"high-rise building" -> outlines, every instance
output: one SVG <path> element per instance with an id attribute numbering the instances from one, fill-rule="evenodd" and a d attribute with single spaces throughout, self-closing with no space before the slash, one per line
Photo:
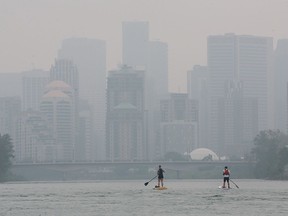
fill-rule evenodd
<path id="1" fill-rule="evenodd" d="M 19 143 L 17 143 L 15 150 L 15 158 L 16 162 L 28 162 L 32 163 L 51 162 L 56 162 L 56 148 L 51 129 L 52 129 L 48 123 L 47 119 L 38 111 L 27 110 L 29 111 L 22 112 L 17 125 L 19 129 L 17 135 Z"/>
<path id="2" fill-rule="evenodd" d="M 74 116 L 73 121 L 74 122 L 73 127 L 73 133 L 75 137 L 74 140 L 74 144 L 75 150 L 73 158 L 75 160 L 79 160 L 80 158 L 79 153 L 84 144 L 79 140 L 79 124 L 78 126 L 79 120 L 79 79 L 77 67 L 73 61 L 69 59 L 55 59 L 55 64 L 51 66 L 50 73 L 50 82 L 59 83 L 58 81 L 62 81 L 69 85 L 71 87 L 72 91 L 71 95 L 72 103 L 72 112 Z"/>
<path id="3" fill-rule="evenodd" d="M 218 129 L 218 138 L 219 142 L 218 149 L 222 156 L 238 158 L 239 159 L 250 153 L 252 146 L 252 142 L 258 132 L 258 102 L 257 98 L 249 97 L 243 97 L 243 83 L 230 81 L 226 85 L 224 98 L 219 97 L 218 100 Z"/>
<path id="4" fill-rule="evenodd" d="M 208 98 L 209 100 L 208 91 L 209 75 L 208 71 L 207 66 L 205 66 L 195 65 L 192 70 L 188 71 L 187 74 L 187 86 L 188 98 L 194 100 L 198 101 L 199 105 L 199 116 L 198 120 L 199 132 L 199 147 L 208 147 L 209 140 L 207 134 L 209 134 L 209 120 L 208 116 L 209 112 L 208 105 L 209 105 Z"/>
<path id="5" fill-rule="evenodd" d="M 31 109 L 35 111 L 39 111 L 39 107 L 41 98 L 43 96 L 45 87 L 48 84 L 49 80 L 49 73 L 48 71 L 38 70 L 32 70 L 30 71 L 26 71 L 22 73 L 22 110 L 25 111 Z"/>
<path id="6" fill-rule="evenodd" d="M 288 56 L 288 39 L 280 39 L 282 40 L 278 40 L 276 49 L 274 52 L 274 56 L 275 84 L 275 128 L 278 129 L 283 132 L 287 132 L 287 117 L 288 119 L 287 112 L 287 93 L 286 91 L 288 79 L 288 60 L 287 62 Z"/>
<path id="7" fill-rule="evenodd" d="M 81 99 L 88 101 L 93 117 L 92 121 L 92 125 L 91 143 L 94 153 L 90 153 L 94 156 L 93 160 L 105 160 L 105 126 L 106 104 L 106 44 L 103 40 L 84 38 L 70 38 L 64 40 L 58 53 L 58 57 L 72 60 L 77 66 L 79 77 L 79 95 Z"/>
<path id="8" fill-rule="evenodd" d="M 1 135 L 8 134 L 9 134 L 12 140 L 12 142 L 15 148 L 17 148 L 16 146 L 19 142 L 17 139 L 17 122 L 20 116 L 21 112 L 21 99 L 22 98 L 14 96 L 16 97 L 0 97 L 0 131 Z"/>
<path id="9" fill-rule="evenodd" d="M 210 132 L 209 130 L 211 148 L 221 156 L 221 153 L 219 147 L 221 141 L 219 138 L 219 116 L 220 108 L 218 104 L 219 98 L 223 98 L 225 94 L 225 88 L 229 82 L 238 82 L 239 81 L 243 83 L 243 98 L 256 98 L 258 102 L 258 130 L 273 128 L 273 105 L 272 101 L 273 91 L 272 63 L 273 41 L 271 37 L 260 37 L 243 35 L 225 34 L 227 35 L 211 36 L 208 37 L 208 54 L 209 86 L 210 108 L 209 115 Z"/>
<path id="10" fill-rule="evenodd" d="M 15 134 L 16 124 L 16 122 L 20 115 L 21 109 L 21 98 L 19 97 L 0 97 L 0 132 L 2 135 L 7 133 L 11 136 Z"/>
<path id="11" fill-rule="evenodd" d="M 57 80 L 59 80 L 63 81 L 72 87 L 74 94 L 78 96 L 79 94 L 79 80 L 77 67 L 73 61 L 68 59 L 56 59 L 55 62 L 55 64 L 51 66 L 50 73 L 50 82 Z"/>
<path id="12" fill-rule="evenodd" d="M 285 91 L 287 92 L 286 95 L 287 99 L 286 97 L 287 109 L 286 111 L 287 113 L 286 115 L 288 116 L 288 83 L 287 81 L 286 88 L 287 90 Z M 288 135 L 288 123 L 287 126 L 285 127 L 287 127 L 286 132 Z M 288 122 L 288 117 L 287 117 L 286 121 Z"/>
<path id="13" fill-rule="evenodd" d="M 166 43 L 159 41 L 149 41 L 149 22 L 139 21 L 137 22 L 123 22 L 122 26 L 123 40 L 123 48 L 122 52 L 123 58 L 123 64 L 130 66 L 136 69 L 144 69 L 147 83 L 149 85 L 149 89 L 153 88 L 153 94 L 156 94 L 158 98 L 161 97 L 167 97 L 168 93 L 168 47 Z M 151 103 L 159 109 L 159 100 L 156 104 L 152 102 L 146 101 L 149 102 L 145 105 L 149 107 Z"/>
<path id="14" fill-rule="evenodd" d="M 123 47 L 122 52 L 123 64 L 131 66 L 135 68 L 140 68 L 146 70 L 147 66 L 148 49 L 149 33 L 149 23 L 144 21 L 139 21 L 135 22 L 131 21 L 133 22 L 123 22 L 122 25 L 122 35 L 123 33 L 122 41 L 122 45 Z"/>
<path id="15" fill-rule="evenodd" d="M 75 142 L 75 110 L 73 90 L 68 84 L 62 81 L 54 81 L 49 83 L 46 87 L 46 91 L 42 98 L 40 105 L 40 112 L 45 116 L 52 131 L 53 137 L 55 141 L 55 149 L 56 154 L 54 157 L 56 161 L 66 161 L 68 162 L 75 161 Z"/>
<path id="16" fill-rule="evenodd" d="M 96 146 L 93 139 L 94 130 L 93 125 L 93 111 L 91 107 L 88 102 L 89 101 L 83 100 L 81 100 L 79 108 L 79 142 L 82 143 L 82 146 L 79 150 L 79 159 L 82 161 L 94 161 L 97 157 L 96 155 L 97 151 Z"/>
<path id="17" fill-rule="evenodd" d="M 198 144 L 198 101 L 189 99 L 187 94 L 181 93 L 171 93 L 169 99 L 163 100 L 161 102 L 161 137 L 160 135 L 161 145 L 159 149 L 158 157 L 163 158 L 166 153 L 172 152 L 176 152 L 182 155 L 185 153 L 189 153 L 193 150 L 199 147 Z"/>
<path id="18" fill-rule="evenodd" d="M 137 22 L 123 22 L 122 26 L 123 40 L 123 64 L 130 66 L 136 69 L 141 69 L 145 70 L 145 109 L 147 110 L 148 128 L 148 156 L 150 160 L 155 158 L 155 149 L 158 142 L 159 144 L 160 128 L 160 100 L 168 97 L 168 47 L 166 43 L 159 41 L 149 41 L 149 22 L 139 21 Z"/>
<path id="19" fill-rule="evenodd" d="M 145 88 L 145 100 L 146 108 L 148 111 L 148 132 L 149 154 L 149 159 L 153 159 L 157 157 L 156 152 L 157 145 L 160 141 L 160 101 L 163 99 L 168 97 L 168 48 L 167 44 L 159 41 L 149 41 L 148 54 L 148 62 L 145 77 L 146 75 Z"/>
<path id="20" fill-rule="evenodd" d="M 0 97 L 13 97 L 17 96 L 21 97 L 22 86 L 21 77 L 21 73 L 0 73 Z"/>
<path id="21" fill-rule="evenodd" d="M 167 98 L 168 94 L 168 47 L 166 43 L 159 41 L 149 41 L 148 46 L 149 44 L 148 51 L 148 61 L 147 65 L 146 74 L 147 78 L 146 79 L 147 85 L 146 85 L 150 91 L 151 92 L 147 91 L 148 95 L 150 96 L 154 95 L 154 101 L 151 101 L 151 106 L 159 110 L 159 103 L 160 99 Z M 149 99 L 146 101 L 149 102 Z"/>
<path id="22" fill-rule="evenodd" d="M 135 160 L 142 160 L 147 159 L 146 130 L 146 126 L 144 106 L 144 71 L 140 71 L 123 65 L 119 70 L 110 71 L 109 73 L 107 87 L 107 110 L 106 121 L 107 126 L 106 134 L 107 136 L 106 140 L 107 144 L 107 158 L 112 161 Z"/>

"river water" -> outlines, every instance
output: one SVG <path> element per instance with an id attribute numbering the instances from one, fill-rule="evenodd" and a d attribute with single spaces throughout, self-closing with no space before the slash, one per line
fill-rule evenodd
<path id="1" fill-rule="evenodd" d="M 156 182 L 151 182 L 146 186 L 144 186 L 145 181 L 108 181 L 86 182 L 33 182 L 11 183 L 0 184 L 0 216 L 99 216 L 165 216 L 178 216 L 183 215 L 208 216 L 213 215 L 254 216 L 283 216 L 288 216 L 288 181 L 241 180 L 233 180 L 239 186 L 239 190 L 232 184 L 233 189 L 229 190 L 220 189 L 217 187 L 221 184 L 221 180 L 166 180 L 165 185 L 169 189 L 160 191 L 152 190 Z"/>

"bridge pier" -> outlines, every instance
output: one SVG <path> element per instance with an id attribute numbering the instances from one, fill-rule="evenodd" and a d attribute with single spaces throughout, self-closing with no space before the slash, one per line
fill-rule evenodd
<path id="1" fill-rule="evenodd" d="M 178 170 L 176 171 L 177 179 L 180 179 L 180 170 Z"/>

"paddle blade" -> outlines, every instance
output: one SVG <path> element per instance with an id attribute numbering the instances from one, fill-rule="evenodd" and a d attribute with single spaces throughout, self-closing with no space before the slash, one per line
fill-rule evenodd
<path id="1" fill-rule="evenodd" d="M 146 186 L 150 183 L 148 182 L 144 183 L 144 185 Z"/>

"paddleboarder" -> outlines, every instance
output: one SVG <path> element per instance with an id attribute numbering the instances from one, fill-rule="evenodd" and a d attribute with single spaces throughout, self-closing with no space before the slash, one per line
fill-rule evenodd
<path id="1" fill-rule="evenodd" d="M 228 188 L 230 188 L 230 184 L 229 180 L 230 176 L 230 172 L 227 166 L 225 166 L 223 172 L 223 184 L 222 188 L 226 188 L 226 185 L 225 185 L 227 181 L 227 183 Z"/>
<path id="2" fill-rule="evenodd" d="M 163 182 L 164 178 L 164 174 L 162 174 L 166 172 L 162 169 L 161 165 L 159 165 L 159 168 L 157 172 L 158 178 L 158 187 L 160 187 L 160 182 L 162 187 L 163 187 L 164 183 Z"/>

